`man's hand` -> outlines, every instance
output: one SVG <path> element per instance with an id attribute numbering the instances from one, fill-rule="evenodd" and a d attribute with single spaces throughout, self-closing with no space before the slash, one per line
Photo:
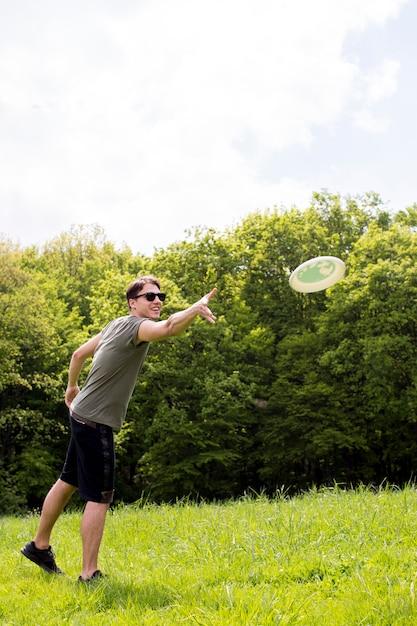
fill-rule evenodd
<path id="1" fill-rule="evenodd" d="M 74 386 L 68 386 L 65 393 L 65 403 L 69 409 L 72 402 L 80 390 L 77 384 Z"/>
<path id="2" fill-rule="evenodd" d="M 215 296 L 217 292 L 217 288 L 213 288 L 212 290 L 197 302 L 195 306 L 198 308 L 198 314 L 209 322 L 214 324 L 216 318 L 212 312 L 209 308 L 208 305 L 211 299 Z"/>

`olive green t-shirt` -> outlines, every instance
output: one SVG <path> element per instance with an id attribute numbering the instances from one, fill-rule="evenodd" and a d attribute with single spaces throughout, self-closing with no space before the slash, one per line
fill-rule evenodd
<path id="1" fill-rule="evenodd" d="M 100 341 L 94 355 L 92 365 L 84 385 L 71 404 L 71 409 L 76 415 L 89 420 L 111 426 L 115 431 L 120 429 L 126 414 L 127 408 L 135 386 L 137 378 L 147 354 L 149 346 L 148 342 L 138 342 L 137 334 L 140 324 L 147 318 L 142 318 L 131 315 L 127 315 L 111 321 L 102 331 Z"/>

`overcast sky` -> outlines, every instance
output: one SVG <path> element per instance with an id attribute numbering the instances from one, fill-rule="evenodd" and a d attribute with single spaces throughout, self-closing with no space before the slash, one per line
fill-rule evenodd
<path id="1" fill-rule="evenodd" d="M 135 251 L 147 253 L 183 237 L 186 229 L 199 225 L 225 229 L 252 211 L 275 206 L 306 206 L 313 191 L 322 189 L 354 195 L 370 190 L 379 192 L 389 208 L 397 210 L 417 201 L 416 151 L 417 1 L 411 0 L 71 0 L 0 0 L 0 232 L 22 245 L 41 244 L 76 224 L 99 223 L 118 246 L 125 242 Z"/>

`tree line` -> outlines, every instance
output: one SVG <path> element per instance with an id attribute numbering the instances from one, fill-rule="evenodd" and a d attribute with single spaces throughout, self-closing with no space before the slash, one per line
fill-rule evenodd
<path id="1" fill-rule="evenodd" d="M 59 474 L 68 440 L 68 416 L 63 400 L 69 361 L 74 349 L 114 317 L 128 313 L 124 296 L 127 284 L 140 274 L 156 274 L 168 295 L 164 309 L 165 316 L 192 303 L 215 285 L 219 289 L 212 307 L 218 319 L 214 327 L 198 321 L 181 337 L 152 345 L 132 399 L 125 424 L 116 439 L 118 462 L 117 498 L 129 503 L 143 496 L 155 501 L 168 501 L 187 496 L 207 499 L 236 497 L 249 490 L 272 492 L 283 488 L 294 491 L 335 481 L 346 484 L 392 482 L 401 483 L 413 478 L 417 465 L 417 204 L 395 213 L 387 211 L 377 193 L 350 198 L 324 192 L 313 194 L 309 208 L 254 212 L 230 230 L 196 229 L 183 240 L 147 256 L 113 244 L 98 226 L 78 226 L 40 247 L 22 247 L 4 238 L 0 240 L 0 471 L 0 512 L 18 512 L 39 506 L 49 486 Z M 336 255 L 345 261 L 348 269 L 346 278 L 328 291 L 307 295 L 290 290 L 288 275 L 300 263 L 316 255 Z"/>

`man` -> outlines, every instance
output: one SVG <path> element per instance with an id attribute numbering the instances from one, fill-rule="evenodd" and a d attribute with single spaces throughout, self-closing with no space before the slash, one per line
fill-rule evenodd
<path id="1" fill-rule="evenodd" d="M 207 305 L 218 290 L 213 290 L 187 309 L 173 314 L 165 321 L 158 321 L 165 296 L 160 290 L 160 282 L 154 276 L 143 276 L 131 283 L 126 292 L 129 314 L 111 321 L 102 331 L 77 349 L 71 357 L 65 400 L 70 412 L 71 437 L 62 473 L 47 495 L 43 505 L 38 529 L 34 539 L 23 547 L 21 553 L 49 573 L 62 573 L 56 564 L 54 554 L 50 545 L 50 536 L 55 523 L 76 489 L 86 503 L 81 523 L 83 554 L 82 571 L 78 581 L 89 582 L 102 576 L 98 566 L 98 556 L 107 511 L 113 498 L 114 488 L 114 454 L 113 431 L 119 430 L 123 422 L 136 381 L 146 356 L 150 342 L 169 338 L 181 334 L 199 315 L 210 323 L 215 323 L 215 317 Z M 94 355 L 93 363 L 81 392 L 77 383 L 84 361 Z"/>

